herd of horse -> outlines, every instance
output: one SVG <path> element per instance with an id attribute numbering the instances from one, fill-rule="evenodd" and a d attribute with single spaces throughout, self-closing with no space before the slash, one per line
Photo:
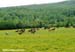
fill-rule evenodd
<path id="1" fill-rule="evenodd" d="M 27 30 L 29 31 L 28 32 L 32 33 L 33 34 L 34 34 L 39 30 L 42 28 L 31 28 Z M 24 33 L 26 30 L 25 28 L 21 28 L 23 29 L 18 29 L 14 32 L 16 32 L 20 35 Z M 56 30 L 56 27 L 44 27 L 43 29 L 45 30 L 52 31 Z M 6 32 L 5 34 L 8 35 L 10 33 Z M 64 28 L 68 28 L 70 27 L 66 27 Z M 75 28 L 74 26 L 73 28 Z"/>
<path id="2" fill-rule="evenodd" d="M 37 33 L 35 32 L 37 31 L 41 29 L 41 28 L 31 28 L 27 31 L 33 34 Z M 20 36 L 22 34 L 27 30 L 23 28 L 24 29 L 18 29 L 14 32 L 17 32 Z M 57 28 L 53 27 L 51 28 L 45 27 L 42 29 L 46 30 L 47 29 L 49 31 L 53 31 Z M 9 32 L 7 32 L 4 34 L 9 35 Z"/>
<path id="3" fill-rule="evenodd" d="M 32 28 L 27 31 L 34 34 L 36 31 L 40 30 L 40 28 L 39 28 Z M 23 34 L 26 30 L 27 29 L 17 29 L 16 31 L 19 35 Z M 50 31 L 57 29 L 55 27 L 49 28 L 44 27 L 46 28 L 43 28 L 46 30 L 47 28 L 49 32 Z"/>

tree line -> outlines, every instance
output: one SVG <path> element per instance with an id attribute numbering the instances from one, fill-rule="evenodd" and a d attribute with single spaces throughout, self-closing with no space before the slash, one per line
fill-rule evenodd
<path id="1" fill-rule="evenodd" d="M 4 8 L 0 8 L 0 29 L 11 29 L 26 28 L 34 28 L 38 27 L 36 28 L 47 27 L 71 27 L 69 26 L 75 27 L 75 2 L 73 1 L 66 1 L 64 2 L 51 4 L 47 4 L 37 5 L 23 6 L 9 7 Z"/>

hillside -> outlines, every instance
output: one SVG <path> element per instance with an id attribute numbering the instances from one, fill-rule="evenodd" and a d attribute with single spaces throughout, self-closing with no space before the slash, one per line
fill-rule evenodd
<path id="1" fill-rule="evenodd" d="M 49 26 L 53 27 L 51 26 L 60 27 L 67 27 L 71 26 L 75 27 L 75 1 L 63 1 L 65 2 L 55 3 L 51 3 L 53 4 L 48 3 L 48 4 L 35 5 L 23 6 L 9 7 L 4 8 L 0 8 L 0 29 L 9 29 L 20 28 L 24 28 L 39 27 L 51 27 Z"/>

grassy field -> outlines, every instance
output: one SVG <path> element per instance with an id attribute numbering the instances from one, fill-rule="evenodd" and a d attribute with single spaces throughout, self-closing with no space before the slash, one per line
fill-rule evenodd
<path id="1" fill-rule="evenodd" d="M 25 49 L 25 51 L 23 52 L 75 52 L 75 29 L 73 28 L 58 28 L 54 31 L 50 31 L 41 29 L 34 34 L 31 34 L 29 31 L 28 33 L 26 29 L 26 32 L 24 34 L 20 35 L 16 32 L 14 31 L 16 30 L 0 30 L 0 52 L 3 52 L 2 49 Z M 5 35 L 6 32 L 8 32 L 8 35 Z"/>

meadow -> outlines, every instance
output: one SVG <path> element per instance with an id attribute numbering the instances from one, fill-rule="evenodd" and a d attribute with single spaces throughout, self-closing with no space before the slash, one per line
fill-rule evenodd
<path id="1" fill-rule="evenodd" d="M 16 32 L 15 31 L 17 30 L 0 30 L 0 52 L 3 52 L 2 49 L 24 49 L 25 51 L 23 52 L 75 52 L 75 29 L 73 28 L 56 28 L 56 30 L 52 31 L 44 30 L 43 28 L 39 30 L 34 34 L 33 34 L 29 32 L 28 33 L 28 29 L 21 35 L 20 35 Z M 8 32 L 8 35 L 4 34 L 7 32 Z"/>

